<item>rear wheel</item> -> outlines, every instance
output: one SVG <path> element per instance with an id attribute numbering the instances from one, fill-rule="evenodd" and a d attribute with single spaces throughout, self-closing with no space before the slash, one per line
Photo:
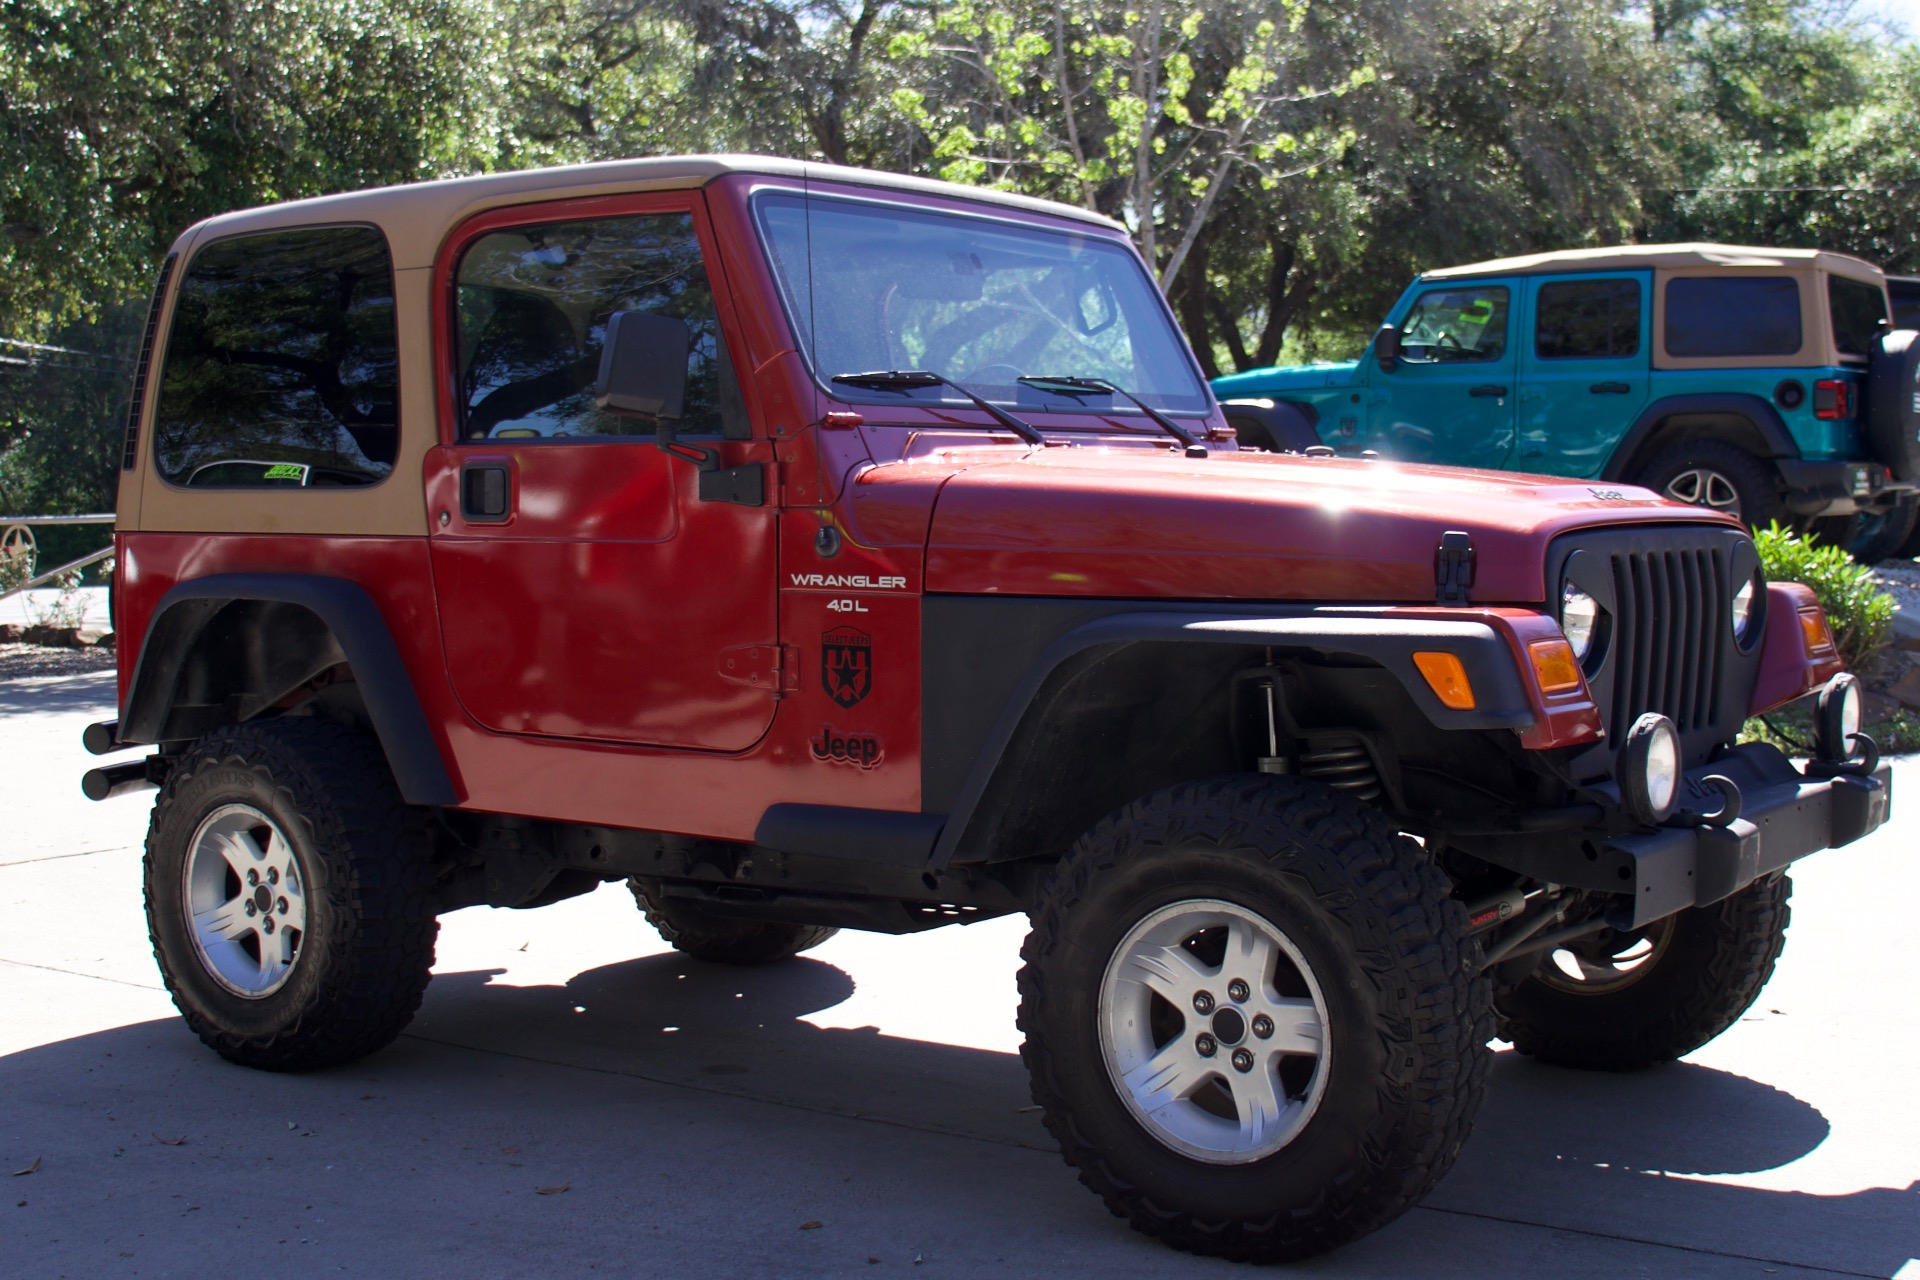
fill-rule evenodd
<path id="1" fill-rule="evenodd" d="M 401 799 L 377 743 L 341 726 L 301 717 L 229 726 L 204 736 L 176 765 L 155 803 L 145 859 L 146 908 L 156 959 L 175 1004 L 201 1040 L 232 1061 L 273 1070 L 304 1070 L 350 1061 L 387 1045 L 417 1010 L 430 974 L 437 931 L 425 828 Z"/>
<path id="2" fill-rule="evenodd" d="M 1544 957 L 1535 971 L 1495 998 L 1500 1036 L 1541 1061 L 1577 1068 L 1620 1071 L 1640 1069 L 1677 1058 L 1709 1042 L 1735 1023 L 1768 981 L 1783 947 L 1791 885 L 1785 874 L 1775 873 L 1717 904 L 1683 911 L 1640 930 L 1596 934 Z"/>
<path id="3" fill-rule="evenodd" d="M 636 877 L 629 879 L 629 888 L 646 919 L 672 947 L 703 961 L 737 965 L 760 965 L 784 960 L 824 943 L 839 931 L 835 928 L 737 918 L 707 911 L 692 903 L 667 897 L 658 880 Z"/>
<path id="4" fill-rule="evenodd" d="M 1886 512 L 1863 513 L 1858 517 L 1846 549 L 1860 564 L 1873 565 L 1889 559 L 1906 558 L 1920 552 L 1920 547 L 1913 551 L 1906 550 L 1909 544 L 1920 540 L 1920 498 L 1908 497 L 1899 501 Z"/>
<path id="5" fill-rule="evenodd" d="M 1489 986 L 1474 970 L 1464 915 L 1440 873 L 1375 811 L 1296 778 L 1234 778 L 1173 788 L 1130 805 L 1083 837 L 1053 873 L 1036 909 L 1020 976 L 1022 1053 L 1047 1124 L 1083 1181 L 1137 1229 L 1194 1252 L 1262 1262 L 1298 1258 L 1332 1249 L 1375 1229 L 1416 1203 L 1450 1166 L 1470 1129 L 1485 1087 Z"/>
<path id="6" fill-rule="evenodd" d="M 1662 451 L 1636 473 L 1634 482 L 1674 501 L 1703 506 L 1735 516 L 1757 530 L 1775 522 L 1788 526 L 1791 519 L 1769 464 L 1738 446 L 1718 440 L 1685 441 Z"/>

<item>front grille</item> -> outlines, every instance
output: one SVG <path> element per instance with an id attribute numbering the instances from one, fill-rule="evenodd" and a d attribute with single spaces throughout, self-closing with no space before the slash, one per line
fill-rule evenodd
<path id="1" fill-rule="evenodd" d="M 1618 736 L 1641 714 L 1653 710 L 1669 717 L 1683 735 L 1716 725 L 1721 717 L 1721 668 L 1731 643 L 1729 546 L 1722 539 L 1713 546 L 1618 547 L 1609 557 L 1616 602 L 1610 725 Z"/>

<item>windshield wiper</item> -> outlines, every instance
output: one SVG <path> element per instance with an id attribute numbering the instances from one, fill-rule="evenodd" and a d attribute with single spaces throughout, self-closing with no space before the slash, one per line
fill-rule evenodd
<path id="1" fill-rule="evenodd" d="M 1072 376 L 1021 376 L 1017 381 L 1043 391 L 1053 391 L 1073 397 L 1095 394 L 1119 395 L 1137 407 L 1157 425 L 1182 443 L 1185 456 L 1195 458 L 1208 457 L 1208 451 L 1200 439 L 1172 419 L 1148 405 L 1137 396 L 1104 379 Z"/>
<path id="2" fill-rule="evenodd" d="M 1028 443 L 1038 445 L 1045 444 L 1045 436 L 1032 425 L 996 406 L 970 390 L 940 375 L 926 371 L 878 371 L 872 372 L 839 374 L 832 377 L 831 382 L 878 390 L 907 390 L 917 388 L 944 386 L 956 391 Z"/>

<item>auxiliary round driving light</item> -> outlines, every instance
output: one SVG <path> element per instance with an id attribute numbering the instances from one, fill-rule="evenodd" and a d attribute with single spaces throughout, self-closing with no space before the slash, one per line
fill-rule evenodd
<path id="1" fill-rule="evenodd" d="M 1849 673 L 1840 673 L 1830 679 L 1818 695 L 1816 718 L 1816 750 L 1819 760 L 1837 763 L 1846 762 L 1853 754 L 1853 737 L 1859 733 L 1862 715 L 1862 700 L 1859 684 L 1855 676 Z"/>
<path id="2" fill-rule="evenodd" d="M 1627 810 L 1638 822 L 1656 826 L 1671 816 L 1677 804 L 1681 772 L 1679 735 L 1672 721 L 1663 715 L 1650 712 L 1640 716 L 1628 731 L 1619 759 L 1619 782 Z"/>

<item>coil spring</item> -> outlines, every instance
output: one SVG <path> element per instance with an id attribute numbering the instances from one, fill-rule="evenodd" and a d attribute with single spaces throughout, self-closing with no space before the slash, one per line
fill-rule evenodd
<path id="1" fill-rule="evenodd" d="M 1299 759 L 1298 774 L 1317 780 L 1334 790 L 1364 801 L 1374 801 L 1382 795 L 1382 789 L 1378 773 L 1367 750 L 1358 740 L 1349 738 L 1332 740 L 1303 752 Z"/>

